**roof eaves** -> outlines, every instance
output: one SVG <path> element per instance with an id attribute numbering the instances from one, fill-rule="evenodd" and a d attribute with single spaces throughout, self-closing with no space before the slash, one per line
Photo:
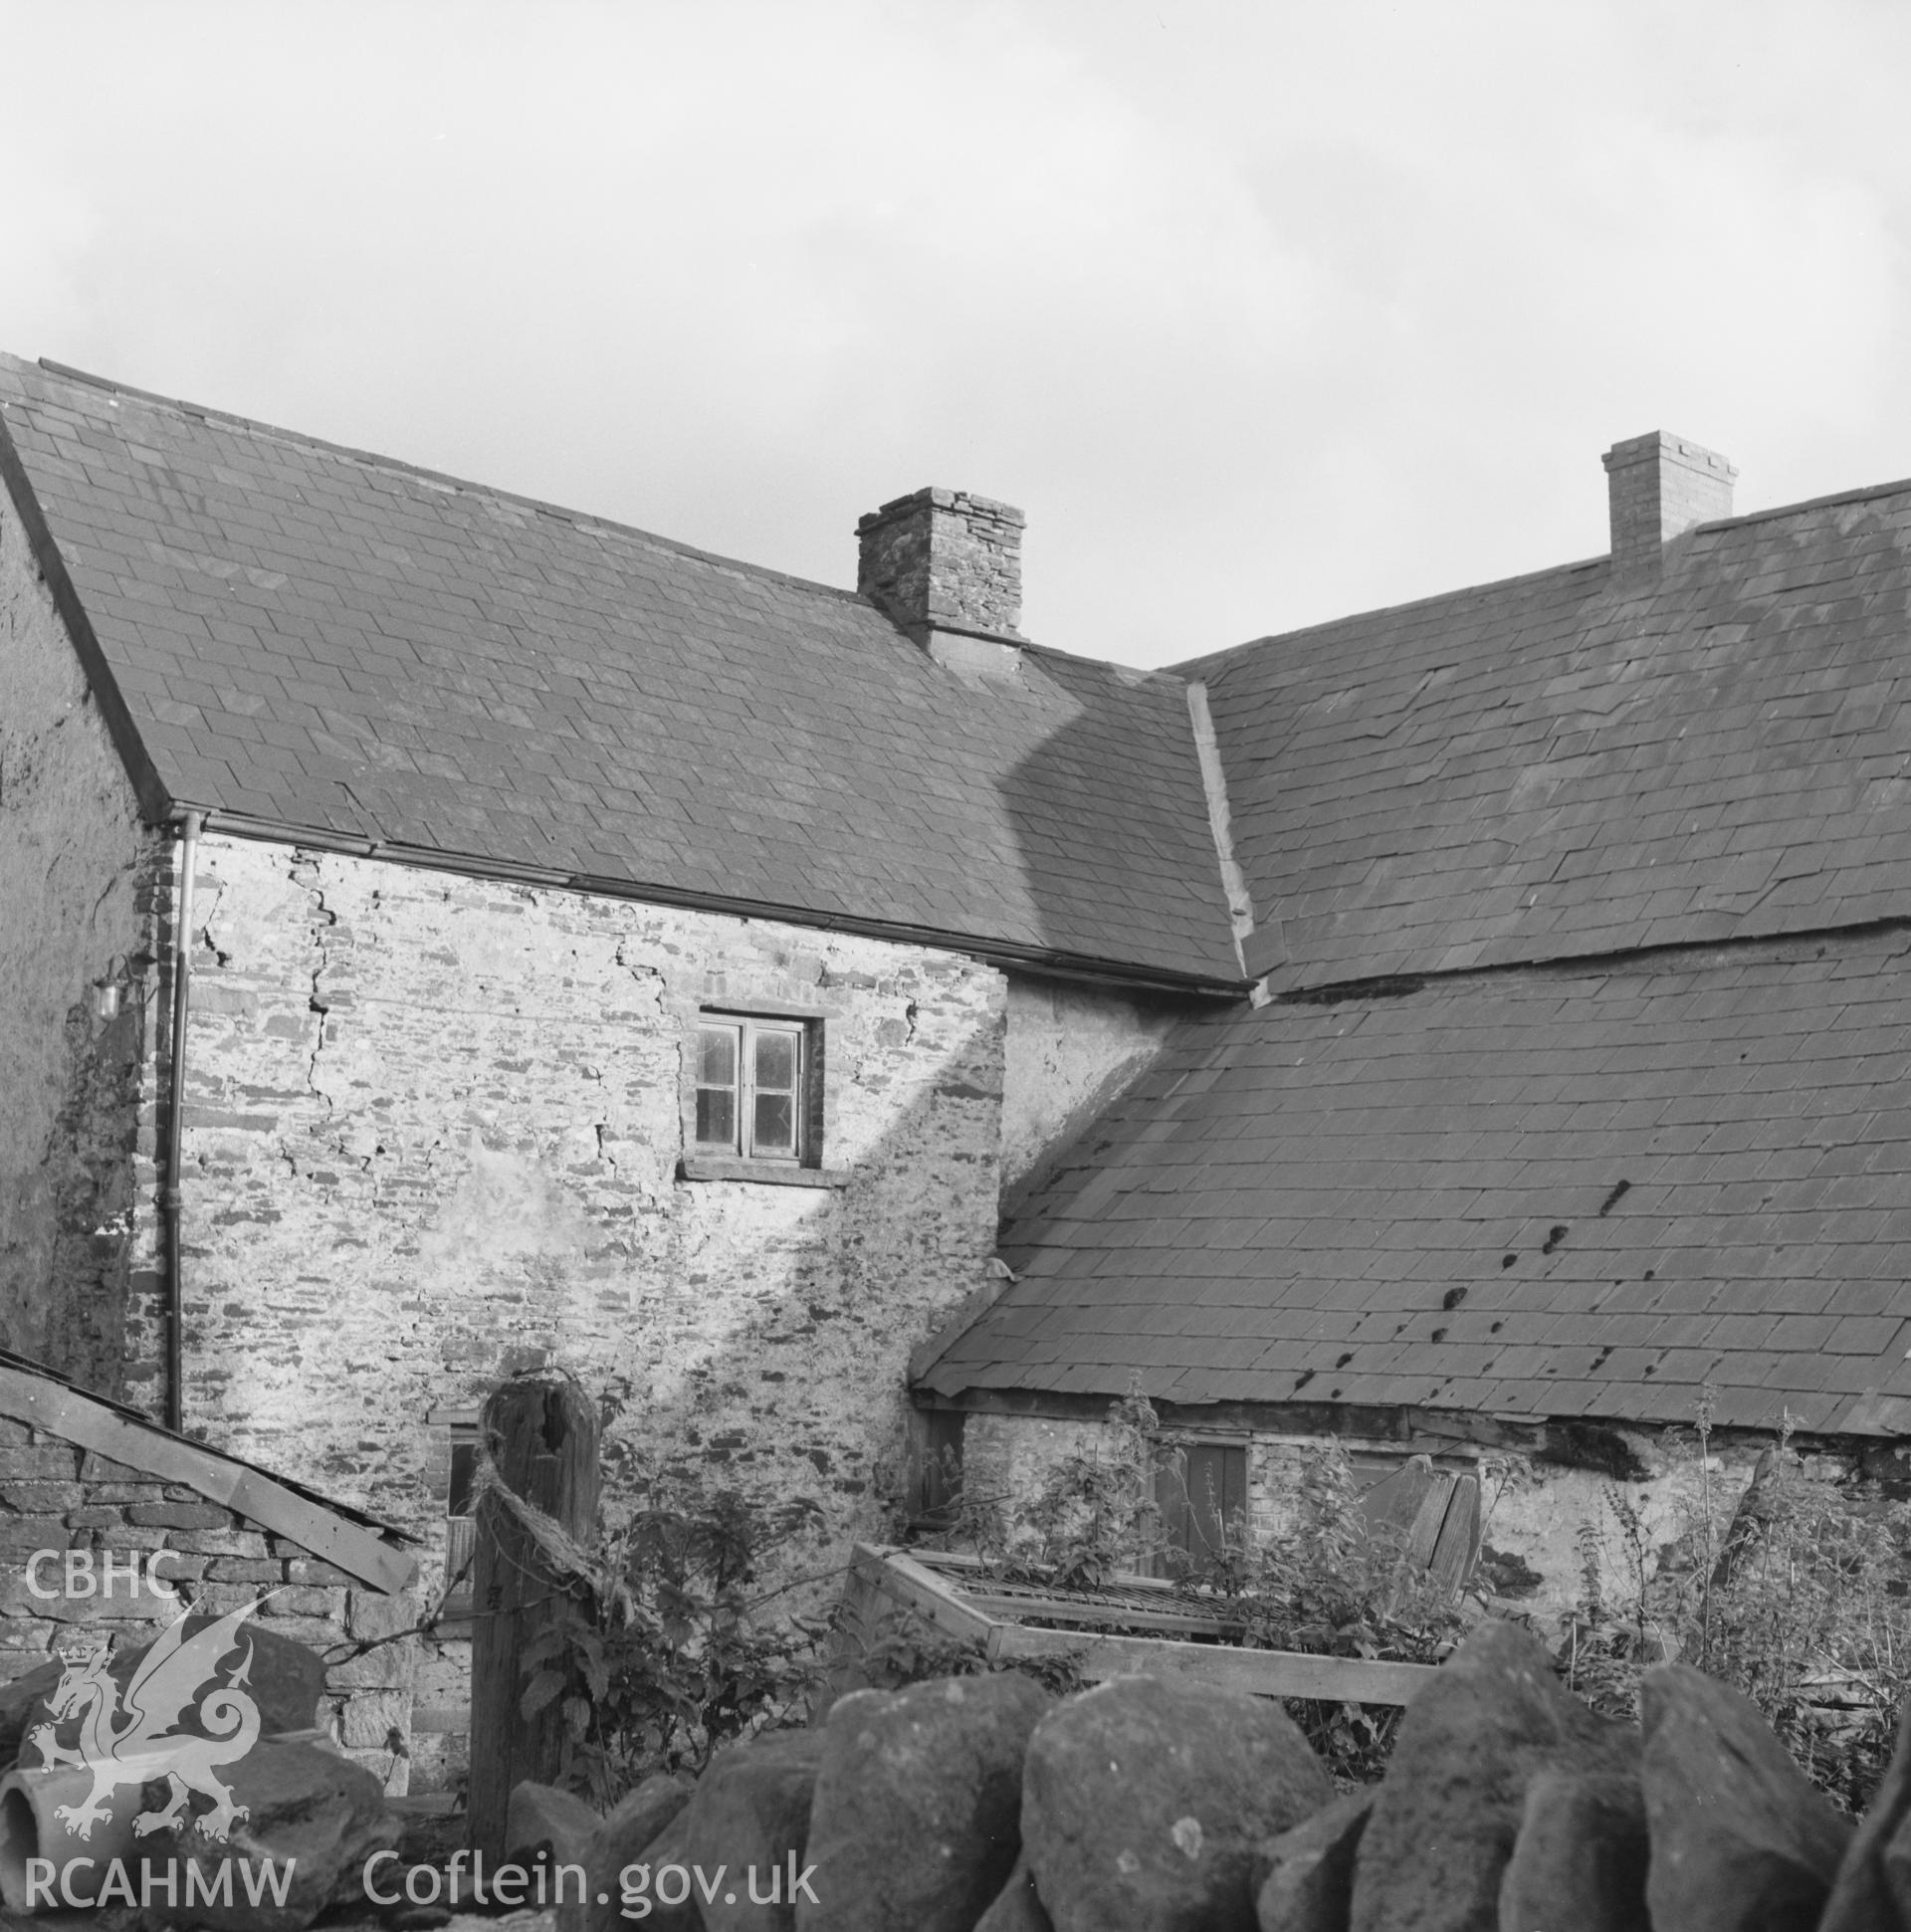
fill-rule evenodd
<path id="1" fill-rule="evenodd" d="M 1253 981 L 1224 974 L 1196 972 L 970 935 L 950 930 L 869 919 L 783 903 L 688 889 L 650 882 L 549 869 L 453 850 L 383 841 L 235 812 L 214 805 L 185 803 L 177 807 L 202 812 L 206 830 L 272 843 L 292 844 L 419 868 L 763 920 L 960 953 L 999 966 L 1058 973 L 1099 983 L 1233 998 L 1246 997 Z"/>
<path id="2" fill-rule="evenodd" d="M 1690 1430 L 1686 1411 L 1615 1413 L 1550 1407 L 1541 1402 L 1523 1409 L 1443 1405 L 1410 1398 L 1403 1378 L 1401 1394 L 1394 1399 L 1305 1401 L 1177 1395 L 1155 1398 L 1164 1428 L 1219 1428 L 1292 1437 L 1337 1434 L 1375 1443 L 1397 1442 L 1407 1454 L 1432 1446 L 1431 1437 L 1481 1445 L 1539 1446 L 1548 1430 L 1600 1425 L 1630 1429 Z M 1099 1420 L 1124 1392 L 1126 1371 L 1111 1371 L 1106 1389 L 1062 1389 L 1031 1369 L 1012 1382 L 964 1377 L 959 1370 L 940 1376 L 934 1369 L 909 1383 L 914 1406 L 1060 1420 Z M 1911 1438 L 1911 1398 L 1867 1394 L 1796 1435 L 1812 1442 Z M 1716 1428 L 1776 1434 L 1782 1422 L 1783 1401 L 1778 1413 L 1717 1421 Z"/>

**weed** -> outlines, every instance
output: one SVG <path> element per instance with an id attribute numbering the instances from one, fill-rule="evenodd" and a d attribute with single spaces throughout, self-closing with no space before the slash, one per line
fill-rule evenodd
<path id="1" fill-rule="evenodd" d="M 996 1541 L 969 1545 L 991 1574 L 1060 1592 L 1101 1590 L 1126 1573 L 1153 1572 L 1170 1585 L 1169 1607 L 1190 1610 L 1208 1623 L 1214 1641 L 1335 1656 L 1433 1663 L 1451 1652 L 1462 1616 L 1442 1586 L 1408 1556 L 1401 1534 L 1367 1517 L 1351 1461 L 1336 1440 L 1305 1451 L 1283 1529 L 1267 1539 L 1252 1539 L 1240 1512 L 1224 1522 L 1217 1497 L 1205 1497 L 1199 1520 L 1221 1524 L 1221 1547 L 1200 1561 L 1167 1545 L 1161 1497 L 1186 1485 L 1185 1437 L 1165 1430 L 1138 1387 L 1111 1408 L 1108 1424 L 1089 1445 L 1051 1464 L 1034 1498 L 1016 1515 L 977 1507 L 975 1519 L 991 1527 Z M 1378 1779 L 1400 1712 L 1397 1707 L 1284 1699 L 1286 1707 L 1343 1786 Z M 914 1635 L 901 1638 L 911 1670 L 948 1665 L 948 1646 Z M 1155 1634 L 1144 1621 L 1124 1625 L 1122 1605 L 1111 1601 L 1095 1626 L 1105 1632 Z"/>
<path id="2" fill-rule="evenodd" d="M 1119 1571 L 1145 1570 L 1160 1557 L 1163 1546 L 1162 1518 L 1155 1490 L 1161 1431 L 1156 1412 L 1138 1385 L 1112 1406 L 1106 1426 L 1097 1432 L 1087 1452 L 1073 1451 L 1046 1470 L 1040 1489 L 1015 1521 L 1010 1547 L 1050 1586 L 1063 1589 L 1098 1587 Z"/>
<path id="3" fill-rule="evenodd" d="M 1436 1578 L 1409 1557 L 1401 1533 L 1368 1517 L 1350 1459 L 1338 1440 L 1305 1450 L 1287 1526 L 1251 1549 L 1244 1546 L 1244 1524 L 1230 1535 L 1235 1597 L 1251 1646 L 1377 1660 L 1437 1663 L 1452 1651 L 1464 1623 L 1459 1608 Z M 1399 1707 L 1317 1700 L 1283 1700 L 1310 1743 L 1343 1787 L 1375 1782 L 1381 1774 L 1401 1713 Z"/>
<path id="4" fill-rule="evenodd" d="M 564 1724 L 560 1783 L 607 1807 L 644 1776 L 659 1769 L 701 1769 L 720 1742 L 800 1719 L 818 1674 L 822 1623 L 799 1615 L 772 1619 L 751 1588 L 763 1552 L 785 1539 L 814 1506 L 800 1503 L 771 1512 L 730 1491 L 653 1500 L 600 1540 L 582 1568 L 571 1567 L 550 1623 L 526 1647 L 525 1715 L 560 1701 Z"/>
<path id="5" fill-rule="evenodd" d="M 1603 1500 L 1627 1553 L 1625 1597 L 1607 1603 L 1590 1567 L 1574 1613 L 1565 1672 L 1572 1687 L 1611 1714 L 1635 1716 L 1640 1671 L 1664 1657 L 1676 1656 L 1738 1690 L 1756 1705 L 1813 1783 L 1847 1811 L 1862 1809 L 1889 1759 L 1896 1714 L 1911 1691 L 1911 1600 L 1905 1596 L 1904 1565 L 1911 1520 L 1906 1507 L 1848 1491 L 1812 1472 L 1793 1448 L 1790 1416 L 1727 1520 L 1712 1475 L 1710 1402 L 1705 1401 L 1696 1426 L 1697 1481 L 1682 1533 L 1651 1567 L 1642 1524 L 1623 1494 L 1609 1488 Z"/>

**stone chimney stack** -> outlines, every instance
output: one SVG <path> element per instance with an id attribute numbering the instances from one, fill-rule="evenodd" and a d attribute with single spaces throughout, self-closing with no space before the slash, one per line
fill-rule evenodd
<path id="1" fill-rule="evenodd" d="M 1608 477 L 1612 563 L 1615 571 L 1658 566 L 1665 543 L 1697 525 L 1732 517 L 1736 468 L 1725 458 L 1683 438 L 1661 431 L 1614 444 L 1601 458 Z"/>
<path id="2" fill-rule="evenodd" d="M 1023 514 L 1010 506 L 964 492 L 928 488 L 888 503 L 859 521 L 858 590 L 941 662 L 983 675 L 1013 675 L 1018 661 Z"/>

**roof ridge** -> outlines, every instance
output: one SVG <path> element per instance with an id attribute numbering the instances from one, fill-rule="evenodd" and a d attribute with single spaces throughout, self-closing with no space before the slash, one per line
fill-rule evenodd
<path id="1" fill-rule="evenodd" d="M 1609 552 L 1593 556 L 1360 610 L 1283 631 L 1271 632 L 1163 668 L 1191 680 L 1209 667 L 1229 663 L 1261 647 L 1312 637 L 1342 628 L 1423 609 L 1464 597 L 1500 591 L 1609 564 Z M 1771 522 L 1811 511 L 1911 492 L 1911 476 L 1899 480 L 1832 493 L 1690 526 L 1677 539 Z"/>
<path id="2" fill-rule="evenodd" d="M 1377 606 L 1285 630 L 1268 633 L 1166 667 L 1177 675 L 1192 679 L 1216 665 L 1228 663 L 1262 647 L 1316 636 L 1349 626 L 1450 602 L 1462 598 L 1591 570 L 1608 563 L 1608 556 L 1599 555 L 1405 599 L 1395 604 Z"/>
<path id="3" fill-rule="evenodd" d="M 877 608 L 859 592 L 716 552 L 588 511 L 579 510 L 210 406 L 144 389 L 42 356 L 34 364 L 0 350 L 0 362 L 31 368 L 207 421 L 231 425 L 255 434 L 334 455 L 377 469 L 448 485 L 456 490 L 517 505 L 569 524 L 634 537 L 685 557 L 804 590 L 812 590 L 873 611 Z M 1107 669 L 1134 680 L 1170 679 L 1184 683 L 1174 668 L 1133 666 L 1024 639 L 1018 648 L 1049 658 Z"/>
<path id="4" fill-rule="evenodd" d="M 0 360 L 31 368 L 205 421 L 233 426 L 260 436 L 337 456 L 368 467 L 451 487 L 457 491 L 518 505 L 568 524 L 640 538 L 687 558 L 811 591 L 874 610 L 874 606 L 856 591 L 701 548 L 651 531 L 594 513 L 569 507 L 210 406 L 140 388 L 40 356 L 34 364 L 0 351 Z"/>

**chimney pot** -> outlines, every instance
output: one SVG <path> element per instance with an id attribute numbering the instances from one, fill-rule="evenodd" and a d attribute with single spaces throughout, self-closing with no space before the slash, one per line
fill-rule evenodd
<path id="1" fill-rule="evenodd" d="M 1697 525 L 1731 517 L 1736 469 L 1727 459 L 1684 438 L 1660 431 L 1614 444 L 1601 458 L 1608 477 L 1612 564 L 1616 571 L 1658 566 L 1666 543 Z"/>
<path id="2" fill-rule="evenodd" d="M 1024 641 L 1019 634 L 1023 514 L 1011 506 L 962 491 L 927 488 L 885 504 L 859 521 L 858 590 L 921 644 L 933 648 L 933 634 L 945 632 L 1014 646 Z"/>

